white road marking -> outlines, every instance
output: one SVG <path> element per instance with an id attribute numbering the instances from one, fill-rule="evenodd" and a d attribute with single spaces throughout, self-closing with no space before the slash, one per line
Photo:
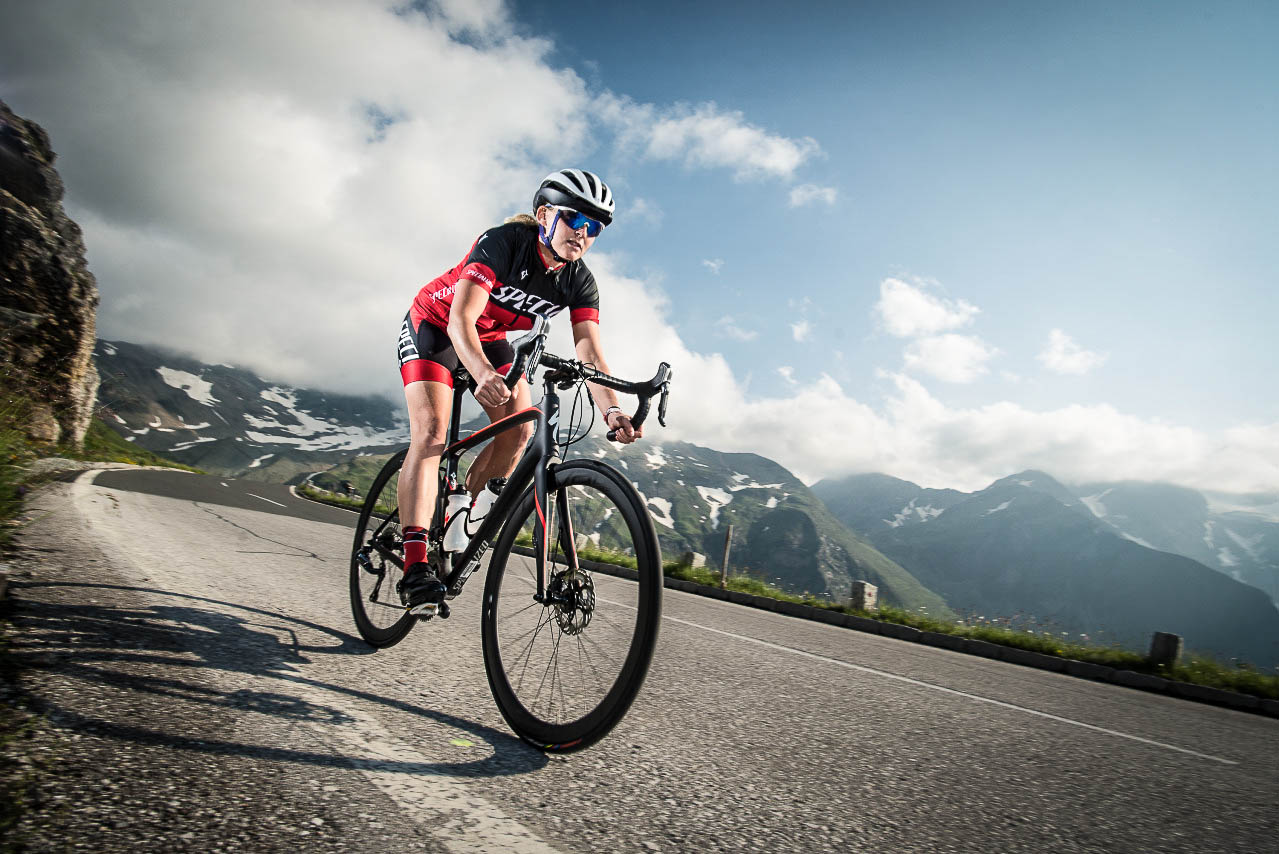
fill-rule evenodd
<path id="1" fill-rule="evenodd" d="M 1122 732 L 961 691 L 825 656 L 730 632 L 669 616 L 663 616 L 664 620 L 728 637 L 745 642 L 810 659 L 869 674 L 921 687 L 1082 728 L 1228 765 L 1239 765 L 1239 762 L 1211 755 Z"/>
<path id="2" fill-rule="evenodd" d="M 442 772 L 407 773 L 396 769 L 404 764 L 427 767 L 440 759 L 422 753 L 389 731 L 373 716 L 351 703 L 342 703 L 339 708 L 350 718 L 337 727 L 313 722 L 312 728 L 320 737 L 334 745 L 347 763 L 357 769 L 399 805 L 400 809 L 418 824 L 431 829 L 433 838 L 454 854 L 556 854 L 556 850 L 531 830 L 479 795 L 474 785 L 465 778 Z M 335 699 L 334 693 L 290 679 L 287 684 L 306 699 L 320 707 L 332 707 Z"/>
<path id="3" fill-rule="evenodd" d="M 272 500 L 255 494 L 246 492 L 245 494 L 250 496 L 273 504 L 277 506 L 283 507 L 287 507 L 287 505 Z"/>

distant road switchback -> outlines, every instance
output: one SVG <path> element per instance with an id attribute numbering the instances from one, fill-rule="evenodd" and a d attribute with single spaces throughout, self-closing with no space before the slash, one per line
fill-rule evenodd
<path id="1" fill-rule="evenodd" d="M 656 660 L 640 697 L 624 722 L 596 748 L 550 759 L 513 738 L 490 697 L 480 653 L 479 612 L 483 578 L 473 578 L 448 619 L 418 626 L 400 646 L 374 653 L 356 637 L 346 596 L 352 514 L 295 499 L 284 487 L 177 473 L 128 470 L 86 473 L 38 492 L 15 564 L 13 653 L 28 669 L 29 691 L 44 704 L 58 746 L 39 813 L 23 821 L 36 843 L 70 839 L 99 851 L 169 850 L 542 852 L 813 851 L 902 852 L 1274 852 L 1279 829 L 1279 721 L 819 624 L 667 590 Z M 624 580 L 598 579 L 600 597 Z"/>

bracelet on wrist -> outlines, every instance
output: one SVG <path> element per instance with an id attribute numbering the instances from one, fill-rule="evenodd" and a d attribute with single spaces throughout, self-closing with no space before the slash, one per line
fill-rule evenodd
<path id="1" fill-rule="evenodd" d="M 605 411 L 603 415 L 606 424 L 610 415 L 615 412 L 622 414 L 624 414 L 624 412 L 620 406 L 609 406 Z"/>

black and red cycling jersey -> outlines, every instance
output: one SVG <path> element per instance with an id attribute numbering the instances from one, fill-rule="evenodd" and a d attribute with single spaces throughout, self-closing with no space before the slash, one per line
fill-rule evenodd
<path id="1" fill-rule="evenodd" d="M 476 325 L 481 342 L 503 340 L 509 331 L 531 329 L 534 313 L 552 316 L 567 308 L 572 322 L 599 321 L 598 290 L 593 275 L 581 260 L 564 263 L 557 268 L 548 268 L 538 250 L 538 235 L 535 227 L 517 222 L 494 227 L 481 235 L 462 262 L 422 288 L 413 302 L 410 313 L 415 328 L 424 320 L 442 329 L 447 328 L 451 304 L 459 281 L 465 278 L 489 292 L 489 300 Z"/>

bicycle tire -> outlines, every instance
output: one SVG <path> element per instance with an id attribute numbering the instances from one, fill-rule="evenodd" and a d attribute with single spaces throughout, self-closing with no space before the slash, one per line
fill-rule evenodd
<path id="1" fill-rule="evenodd" d="M 393 552 L 398 551 L 402 562 L 402 535 L 398 518 L 398 476 L 407 452 L 400 451 L 389 459 L 379 472 L 367 494 L 358 519 L 351 555 L 349 585 L 352 612 L 359 633 L 366 642 L 377 648 L 389 647 L 404 639 L 417 620 L 407 612 L 400 600 L 397 588 L 402 572 L 401 568 L 379 551 L 372 549 L 371 541 L 376 537 L 382 540 L 382 545 Z M 367 545 L 368 564 L 361 561 L 361 553 Z"/>
<path id="2" fill-rule="evenodd" d="M 524 493 L 499 535 L 487 572 L 481 621 L 484 661 L 491 690 L 503 716 L 519 738 L 547 752 L 570 752 L 590 746 L 613 729 L 629 709 L 645 680 L 656 644 L 661 617 L 662 563 L 654 526 L 638 492 L 619 472 L 595 460 L 574 460 L 554 466 L 548 474 L 548 517 L 553 543 L 548 549 L 548 590 L 571 591 L 572 605 L 545 605 L 535 602 L 536 560 L 515 552 L 517 538 L 537 521 L 531 488 Z M 601 547 L 632 551 L 636 564 L 636 580 L 614 579 L 591 560 L 581 560 L 575 573 L 565 559 L 569 530 Z M 603 597 L 594 594 L 597 580 L 605 588 Z M 566 526 L 562 506 L 569 509 Z"/>

